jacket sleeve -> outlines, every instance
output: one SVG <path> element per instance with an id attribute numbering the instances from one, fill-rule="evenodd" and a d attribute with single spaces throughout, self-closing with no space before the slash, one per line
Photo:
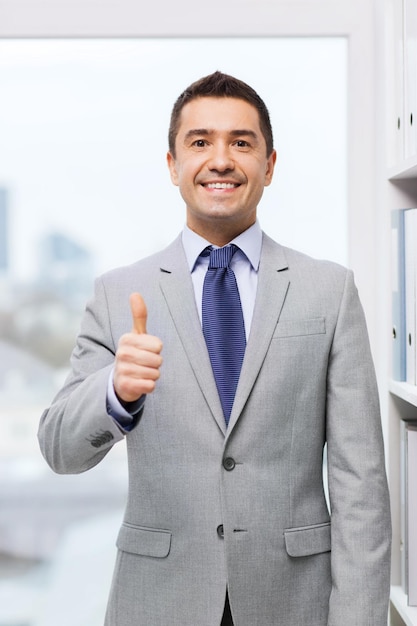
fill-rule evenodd
<path id="1" fill-rule="evenodd" d="M 364 316 L 352 275 L 348 271 L 334 335 L 328 370 L 326 425 L 328 453 L 328 478 L 332 523 L 332 590 L 330 600 L 328 626 L 345 626 L 350 623 L 359 626 L 382 626 L 386 624 L 390 589 L 390 559 L 391 525 L 389 497 L 385 469 L 382 433 L 377 386 Z"/>
<path id="2" fill-rule="evenodd" d="M 87 470 L 98 463 L 115 443 L 124 437 L 122 430 L 111 416 L 106 405 L 107 387 L 114 360 L 115 344 L 111 331 L 110 320 L 105 292 L 102 280 L 98 279 L 95 285 L 95 295 L 87 305 L 75 347 L 71 356 L 71 370 L 63 387 L 59 392 L 48 409 L 44 411 L 40 421 L 38 436 L 41 451 L 51 468 L 58 473 L 77 473 Z"/>

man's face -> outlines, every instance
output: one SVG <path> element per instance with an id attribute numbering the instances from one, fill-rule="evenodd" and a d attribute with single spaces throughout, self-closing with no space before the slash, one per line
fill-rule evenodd
<path id="1" fill-rule="evenodd" d="M 202 236 L 210 240 L 209 233 L 221 230 L 233 237 L 245 230 L 255 222 L 257 207 L 266 186 L 271 182 L 276 156 L 274 151 L 268 158 L 266 152 L 266 143 L 260 128 L 258 112 L 252 105 L 241 99 L 225 97 L 202 97 L 191 101 L 182 108 L 180 123 L 176 141 L 176 155 L 168 154 L 167 158 L 172 182 L 177 185 L 186 204 L 188 226 Z"/>

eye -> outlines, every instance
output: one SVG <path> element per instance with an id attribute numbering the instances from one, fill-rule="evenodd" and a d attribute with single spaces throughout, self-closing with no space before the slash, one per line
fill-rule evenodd
<path id="1" fill-rule="evenodd" d="M 191 144 L 195 147 L 200 148 L 204 148 L 206 144 L 206 141 L 203 139 L 197 139 Z"/>
<path id="2" fill-rule="evenodd" d="M 238 140 L 237 140 L 235 144 L 238 148 L 245 148 L 249 147 L 249 143 L 245 140 L 242 139 Z"/>

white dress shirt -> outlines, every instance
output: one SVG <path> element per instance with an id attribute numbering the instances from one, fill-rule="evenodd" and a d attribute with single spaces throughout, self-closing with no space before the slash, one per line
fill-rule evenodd
<path id="1" fill-rule="evenodd" d="M 233 256 L 230 265 L 236 277 L 242 308 L 247 341 L 249 336 L 256 296 L 258 273 L 262 243 L 262 234 L 258 221 L 255 224 L 231 241 L 239 248 Z M 212 244 L 185 226 L 182 235 L 182 240 L 193 283 L 196 302 L 200 317 L 202 321 L 202 298 L 204 278 L 208 267 L 209 256 L 200 257 L 201 252 Z"/>

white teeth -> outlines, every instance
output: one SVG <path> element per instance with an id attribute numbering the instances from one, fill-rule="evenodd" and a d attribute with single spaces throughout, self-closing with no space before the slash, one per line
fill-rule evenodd
<path id="1" fill-rule="evenodd" d="M 217 182 L 219 183 L 208 183 L 206 186 L 211 189 L 231 189 L 236 187 L 237 185 L 233 183 L 221 183 Z"/>

